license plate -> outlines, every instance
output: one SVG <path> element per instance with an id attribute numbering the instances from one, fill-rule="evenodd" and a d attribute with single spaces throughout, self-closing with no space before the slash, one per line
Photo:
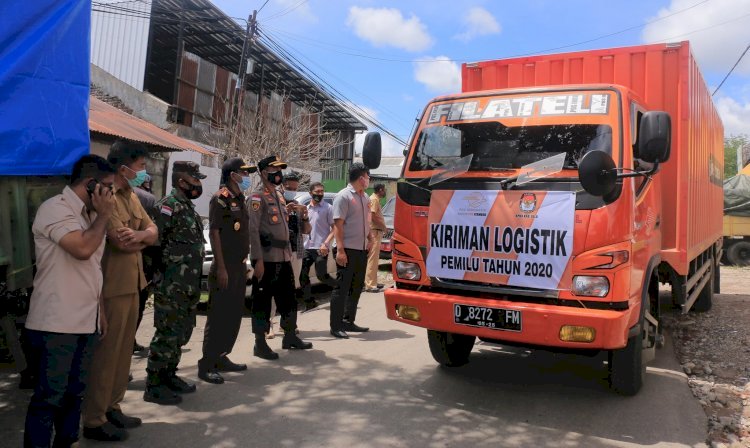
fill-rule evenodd
<path id="1" fill-rule="evenodd" d="M 454 321 L 456 324 L 501 330 L 520 332 L 522 327 L 521 316 L 521 311 L 476 306 L 472 306 L 461 304 L 454 304 Z"/>

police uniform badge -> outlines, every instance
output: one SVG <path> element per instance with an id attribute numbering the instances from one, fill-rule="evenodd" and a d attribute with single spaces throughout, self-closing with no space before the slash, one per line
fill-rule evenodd
<path id="1" fill-rule="evenodd" d="M 260 207 L 261 203 L 261 195 L 257 194 L 253 194 L 251 197 L 251 207 L 253 211 L 258 211 Z"/>

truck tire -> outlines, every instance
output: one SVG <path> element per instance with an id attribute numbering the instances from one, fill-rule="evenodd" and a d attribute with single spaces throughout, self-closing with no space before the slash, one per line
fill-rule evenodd
<path id="1" fill-rule="evenodd" d="M 428 341 L 431 353 L 436 362 L 443 366 L 450 367 L 457 367 L 467 364 L 469 359 L 470 354 L 477 337 L 432 330 L 428 330 Z"/>
<path id="2" fill-rule="evenodd" d="M 709 311 L 712 307 L 712 297 L 714 293 L 714 286 L 716 277 L 715 272 L 711 272 L 709 276 L 709 280 L 699 294 L 691 309 L 697 312 L 705 312 Z M 708 262 L 714 263 L 713 258 Z M 715 264 L 712 269 L 716 270 Z"/>
<path id="3" fill-rule="evenodd" d="M 726 252 L 726 257 L 730 264 L 740 266 L 750 266 L 750 242 L 746 241 L 738 241 L 729 247 Z"/>
<path id="4" fill-rule="evenodd" d="M 608 354 L 609 382 L 611 388 L 616 392 L 622 395 L 628 396 L 632 396 L 638 393 L 642 386 L 645 373 L 645 366 L 642 361 L 643 341 L 643 332 L 639 330 L 638 334 L 633 336 L 628 339 L 627 344 L 623 349 L 611 350 Z"/>

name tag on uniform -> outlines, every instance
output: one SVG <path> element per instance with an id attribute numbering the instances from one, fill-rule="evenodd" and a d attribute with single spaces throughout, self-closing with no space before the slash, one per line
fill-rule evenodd
<path id="1" fill-rule="evenodd" d="M 240 209 L 238 203 L 233 201 L 232 203 L 231 201 L 230 207 L 231 211 L 239 211 Z"/>

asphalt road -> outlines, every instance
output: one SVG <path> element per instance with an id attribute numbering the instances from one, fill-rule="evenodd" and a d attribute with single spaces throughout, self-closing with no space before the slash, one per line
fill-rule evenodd
<path id="1" fill-rule="evenodd" d="M 247 372 L 225 374 L 226 384 L 213 386 L 199 381 L 198 390 L 177 407 L 164 407 L 142 401 L 146 359 L 134 356 L 132 370 L 135 377 L 122 405 L 124 412 L 144 418 L 143 427 L 132 430 L 128 442 L 105 446 L 192 447 L 505 447 L 703 446 L 706 435 L 707 418 L 692 394 L 672 352 L 670 341 L 649 367 L 644 389 L 635 397 L 621 397 L 607 390 L 604 359 L 513 350 L 478 342 L 468 365 L 454 370 L 438 367 L 429 354 L 425 330 L 386 320 L 382 294 L 363 294 L 358 324 L 372 327 L 371 332 L 337 341 L 328 334 L 328 304 L 300 316 L 301 335 L 314 343 L 314 349 L 304 352 L 283 352 L 279 335 L 269 343 L 282 355 L 276 362 L 253 358 L 249 321 L 246 317 L 231 359 L 250 365 Z M 0 446 L 21 446 L 24 414 L 30 393 L 15 388 L 16 378 L 7 371 L 0 374 Z M 205 317 L 199 316 L 198 327 L 184 353 L 181 374 L 197 381 L 196 363 L 200 355 Z M 140 342 L 146 344 L 154 329 L 148 328 L 149 314 L 137 336 Z M 105 445 L 83 440 L 81 447 Z"/>

